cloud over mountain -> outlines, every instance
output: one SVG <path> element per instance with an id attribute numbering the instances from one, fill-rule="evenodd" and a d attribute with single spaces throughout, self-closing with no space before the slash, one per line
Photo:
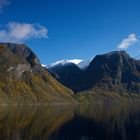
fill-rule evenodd
<path id="1" fill-rule="evenodd" d="M 126 49 L 130 47 L 130 46 L 135 44 L 138 40 L 138 36 L 137 38 L 136 34 L 131 34 L 126 38 L 124 38 L 120 44 L 118 46 L 119 49 Z"/>
<path id="2" fill-rule="evenodd" d="M 47 28 L 39 24 L 35 24 L 23 23 L 11 22 L 7 24 L 7 25 L 0 28 L 0 41 L 3 42 L 14 42 L 18 43 L 23 42 L 29 39 L 34 38 L 47 38 L 48 36 L 48 32 Z"/>

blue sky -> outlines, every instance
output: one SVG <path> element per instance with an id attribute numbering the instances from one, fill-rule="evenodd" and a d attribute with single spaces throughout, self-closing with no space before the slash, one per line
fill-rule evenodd
<path id="1" fill-rule="evenodd" d="M 38 56 L 40 60 L 43 64 L 49 64 L 57 60 L 66 59 L 88 59 L 96 55 L 119 49 L 118 47 L 125 50 L 132 56 L 136 56 L 140 54 L 140 44 L 139 40 L 140 32 L 140 0 L 0 0 L 0 41 L 26 43 Z"/>

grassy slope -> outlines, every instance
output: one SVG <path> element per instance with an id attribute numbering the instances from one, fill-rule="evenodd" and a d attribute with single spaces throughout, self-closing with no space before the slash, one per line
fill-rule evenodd
<path id="1" fill-rule="evenodd" d="M 11 73 L 7 71 L 11 66 L 18 66 L 16 65 L 21 64 L 28 63 L 23 59 L 22 61 L 18 56 L 14 55 L 11 51 L 4 46 L 0 46 L 0 103 L 28 103 L 32 104 L 37 103 L 43 103 L 48 104 L 53 103 L 51 104 L 66 103 L 73 103 L 75 102 L 71 96 L 73 93 L 71 90 L 65 87 L 55 80 L 46 70 L 42 73 L 36 74 L 32 72 L 28 71 L 27 71 L 22 74 L 22 78 L 19 79 L 13 76 L 10 75 L 12 75 Z"/>
<path id="2" fill-rule="evenodd" d="M 78 93 L 74 95 L 73 94 L 73 98 L 79 102 L 80 103 L 107 103 L 122 102 L 140 102 L 140 94 L 136 94 L 130 93 L 132 94 L 128 93 L 130 94 L 126 93 L 120 94 L 113 92 L 108 91 L 100 89 L 94 89 L 90 90 L 86 90 Z"/>

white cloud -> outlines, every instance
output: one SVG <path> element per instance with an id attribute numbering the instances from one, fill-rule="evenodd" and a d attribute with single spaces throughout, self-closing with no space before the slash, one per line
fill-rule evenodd
<path id="1" fill-rule="evenodd" d="M 4 27 L 0 28 L 0 42 L 11 42 L 20 43 L 32 38 L 47 38 L 48 31 L 45 27 L 38 24 L 31 24 L 23 23 L 11 22 Z"/>
<path id="2" fill-rule="evenodd" d="M 119 49 L 126 49 L 130 47 L 130 46 L 135 44 L 138 40 L 138 36 L 137 38 L 136 34 L 131 34 L 126 38 L 122 40 L 122 41 L 118 46 Z"/>
<path id="3" fill-rule="evenodd" d="M 7 0 L 0 0 L 0 13 L 1 13 L 4 7 L 10 4 L 11 3 Z"/>

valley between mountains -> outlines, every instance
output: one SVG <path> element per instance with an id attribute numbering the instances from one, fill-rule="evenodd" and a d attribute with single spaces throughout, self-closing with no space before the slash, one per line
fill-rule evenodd
<path id="1" fill-rule="evenodd" d="M 110 102 L 118 102 L 131 101 L 135 102 L 140 101 L 140 61 L 133 58 L 128 54 L 124 51 L 117 51 L 111 52 L 104 54 L 95 56 L 93 59 L 86 62 L 79 62 L 76 64 L 72 61 L 65 60 L 55 64 L 48 67 L 43 67 L 40 62 L 38 58 L 30 48 L 24 44 L 4 43 L 0 43 L 0 103 L 3 104 L 75 104 L 79 103 Z"/>

